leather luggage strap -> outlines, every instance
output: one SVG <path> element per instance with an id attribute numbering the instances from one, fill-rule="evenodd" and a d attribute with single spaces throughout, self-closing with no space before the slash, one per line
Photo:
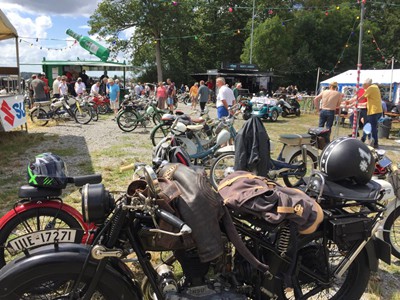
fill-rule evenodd
<path id="1" fill-rule="evenodd" d="M 218 191 L 219 191 L 227 186 L 231 185 L 232 184 L 237 180 L 242 178 L 246 178 L 251 179 L 257 178 L 265 182 L 269 185 L 273 185 L 275 186 L 277 185 L 273 182 L 267 180 L 266 178 L 254 175 L 255 174 L 246 174 L 238 176 L 237 176 L 226 181 L 218 186 Z"/>

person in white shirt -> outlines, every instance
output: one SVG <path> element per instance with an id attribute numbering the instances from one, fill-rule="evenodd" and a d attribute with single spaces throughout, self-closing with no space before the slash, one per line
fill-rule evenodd
<path id="1" fill-rule="evenodd" d="M 68 94 L 68 90 L 67 81 L 66 83 L 67 78 L 66 76 L 62 76 L 61 79 L 61 83 L 59 85 L 59 93 L 60 97 L 67 96 Z"/>
<path id="2" fill-rule="evenodd" d="M 79 77 L 76 82 L 75 85 L 75 91 L 78 96 L 84 95 L 82 94 L 86 91 L 86 87 L 82 80 L 83 79 Z"/>
<path id="3" fill-rule="evenodd" d="M 58 98 L 60 98 L 59 87 L 59 86 L 61 82 L 61 76 L 57 76 L 57 77 L 53 82 L 52 86 L 53 92 L 53 97 Z"/>
<path id="4" fill-rule="evenodd" d="M 229 108 L 231 106 L 232 106 L 235 100 L 234 94 L 232 90 L 228 87 L 225 84 L 225 79 L 222 77 L 218 77 L 216 80 L 216 85 L 218 88 L 218 92 L 216 104 L 217 109 L 217 113 L 218 119 L 225 117 L 230 115 Z"/>
<path id="5" fill-rule="evenodd" d="M 92 85 L 90 92 L 90 95 L 94 97 L 100 96 L 99 95 L 100 81 L 97 81 L 96 83 Z"/>

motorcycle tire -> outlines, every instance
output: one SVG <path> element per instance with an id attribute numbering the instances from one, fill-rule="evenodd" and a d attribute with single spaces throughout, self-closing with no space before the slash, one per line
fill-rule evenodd
<path id="1" fill-rule="evenodd" d="M 286 186 L 289 187 L 294 187 L 304 183 L 303 179 L 305 176 L 309 176 L 311 173 L 312 169 L 317 169 L 318 167 L 318 160 L 316 156 L 315 158 L 315 155 L 309 151 L 307 151 L 307 166 L 306 164 L 307 169 L 305 173 L 300 175 L 295 175 L 297 176 L 292 175 L 288 176 L 289 175 L 282 175 L 283 180 Z M 301 150 L 299 150 L 289 159 L 288 163 L 291 164 L 298 164 L 304 161 L 303 160 L 303 159 Z"/>
<path id="2" fill-rule="evenodd" d="M 30 209 L 16 215 L 6 223 L 6 224 L 0 231 L 0 268 L 7 264 L 21 253 L 13 255 L 6 250 L 6 246 L 9 241 L 18 237 L 35 231 L 60 228 L 70 228 L 81 229 L 82 227 L 78 221 L 73 216 L 66 212 L 57 208 L 45 207 L 37 207 L 39 208 Z"/>
<path id="3" fill-rule="evenodd" d="M 88 124 L 92 119 L 92 113 L 90 108 L 86 106 L 81 106 L 79 110 L 77 106 L 74 111 L 76 122 L 80 124 Z"/>
<path id="4" fill-rule="evenodd" d="M 288 113 L 286 110 L 282 110 L 281 116 L 283 117 L 287 117 Z"/>
<path id="5" fill-rule="evenodd" d="M 122 131 L 129 132 L 135 130 L 138 124 L 138 118 L 137 114 L 133 111 L 122 111 L 118 114 L 117 119 L 117 123 L 119 127 Z"/>
<path id="6" fill-rule="evenodd" d="M 297 109 L 295 113 L 295 114 L 298 118 L 301 114 L 301 113 L 300 109 Z"/>
<path id="7" fill-rule="evenodd" d="M 0 299 L 14 300 L 21 299 L 86 299 L 85 294 L 96 271 L 97 264 L 92 261 L 87 262 L 84 274 L 81 277 L 82 267 L 85 263 L 87 252 L 71 251 L 68 252 L 64 251 L 58 253 L 53 249 L 46 247 L 42 247 L 32 254 L 33 259 L 25 258 L 14 261 L 4 268 L 3 276 L 0 275 L 1 286 L 0 295 Z M 125 277 L 108 264 L 103 271 L 95 288 L 93 293 L 89 299 L 100 299 L 104 300 L 125 299 L 129 299 L 136 300 L 140 299 L 138 288 L 133 285 L 125 275 Z M 75 291 L 75 295 L 72 294 L 78 278 L 80 279 L 79 283 Z M 64 250 L 64 245 L 59 247 Z"/>
<path id="8" fill-rule="evenodd" d="M 397 206 L 389 215 L 386 219 L 384 224 L 383 237 L 386 242 L 390 244 L 392 249 L 392 253 L 396 258 L 400 259 L 400 206 Z M 393 200 L 398 202 L 398 199 Z"/>
<path id="9" fill-rule="evenodd" d="M 294 281 L 294 289 L 287 289 L 284 283 L 281 279 L 270 280 L 264 279 L 263 282 L 267 290 L 274 291 L 278 299 L 296 299 L 293 290 L 297 289 L 303 292 L 303 295 L 311 291 L 311 294 L 307 297 L 298 297 L 306 299 L 337 299 L 360 299 L 367 287 L 371 271 L 368 261 L 367 251 L 364 249 L 360 252 L 340 279 L 335 279 L 333 273 L 343 259 L 347 252 L 341 249 L 328 237 L 323 237 L 321 232 L 318 232 L 305 236 L 302 240 L 298 241 L 299 245 L 298 253 L 299 265 L 298 264 L 299 272 Z M 323 278 L 327 276 L 326 271 L 329 271 L 331 284 L 327 285 L 324 290 L 322 283 L 317 282 L 317 278 Z M 316 276 L 314 278 L 305 274 L 301 270 L 302 265 L 309 270 Z M 324 238 L 329 240 L 326 243 L 327 247 L 322 246 Z M 312 293 L 312 288 L 316 289 L 316 293 Z M 270 299 L 263 296 L 263 300 Z M 327 252 L 327 257 L 324 256 Z"/>
<path id="10" fill-rule="evenodd" d="M 99 114 L 104 115 L 108 113 L 110 109 L 108 105 L 104 104 L 101 104 L 97 106 L 97 110 Z"/>
<path id="11" fill-rule="evenodd" d="M 227 152 L 217 157 L 213 163 L 210 169 L 210 182 L 214 189 L 218 191 L 218 186 L 221 181 L 227 176 L 234 171 L 235 159 L 235 152 L 233 151 L 231 152 Z"/>
<path id="12" fill-rule="evenodd" d="M 161 123 L 154 127 L 152 131 L 151 130 L 150 138 L 152 142 L 153 146 L 155 146 L 166 136 L 170 133 L 171 124 L 167 124 Z"/>
<path id="13" fill-rule="evenodd" d="M 45 110 L 44 110 L 40 108 L 36 108 L 32 110 L 31 109 L 30 115 L 31 121 L 36 125 L 41 126 L 45 126 L 48 124 L 49 118 L 49 117 Z"/>
<path id="14" fill-rule="evenodd" d="M 273 110 L 271 113 L 270 119 L 272 122 L 276 122 L 279 116 L 279 114 L 277 110 Z"/>

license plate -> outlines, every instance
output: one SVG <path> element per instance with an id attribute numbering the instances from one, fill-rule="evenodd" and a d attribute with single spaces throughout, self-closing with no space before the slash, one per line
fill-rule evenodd
<path id="1" fill-rule="evenodd" d="M 37 231 L 21 236 L 9 241 L 7 245 L 7 250 L 13 255 L 24 250 L 34 248 L 43 245 L 57 243 L 68 243 L 81 242 L 83 234 L 83 230 L 71 229 L 53 229 L 51 230 Z"/>

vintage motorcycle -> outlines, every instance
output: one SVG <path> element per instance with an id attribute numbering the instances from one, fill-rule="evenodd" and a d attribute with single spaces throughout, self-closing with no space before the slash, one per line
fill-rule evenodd
<path id="1" fill-rule="evenodd" d="M 70 244 L 56 244 L 26 251 L 24 256 L 13 261 L 0 270 L 0 299 L 180 299 L 184 300 L 195 299 L 359 299 L 367 286 L 371 271 L 377 271 L 379 258 L 390 264 L 390 246 L 374 236 L 385 209 L 378 201 L 382 196 L 382 188 L 371 180 L 373 163 L 367 147 L 356 139 L 344 138 L 335 142 L 321 155 L 327 158 L 320 169 L 332 170 L 331 165 L 341 164 L 330 159 L 344 157 L 338 147 L 349 146 L 360 150 L 360 155 L 350 157 L 356 163 L 362 163 L 364 171 L 350 174 L 348 178 L 342 178 L 334 172 L 326 174 L 318 172 L 311 177 L 304 191 L 280 187 L 274 183 L 247 173 L 227 180 L 226 186 L 231 186 L 241 180 L 259 184 L 270 192 L 251 199 L 267 200 L 271 195 L 280 204 L 270 211 L 255 211 L 246 203 L 235 206 L 224 197 L 226 205 L 222 205 L 222 197 L 213 191 L 202 174 L 180 164 L 166 164 L 155 174 L 150 166 L 140 166 L 143 175 L 131 183 L 126 192 L 115 200 L 102 184 L 87 184 L 82 191 L 82 211 L 86 222 L 95 222 L 98 226 L 92 245 Z M 285 192 L 302 199 L 295 205 L 282 206 Z M 304 230 L 299 218 L 313 221 L 311 226 Z M 157 259 L 156 252 L 166 252 L 170 256 Z M 278 216 L 278 220 L 266 219 L 269 213 Z M 128 261 L 133 262 L 132 269 L 127 266 Z M 279 209 L 287 212 L 279 216 Z M 308 210 L 305 203 L 313 209 Z"/>
<path id="2" fill-rule="evenodd" d="M 290 97 L 287 101 L 285 99 L 281 98 L 278 102 L 278 106 L 280 106 L 282 110 L 282 114 L 281 112 L 282 117 L 285 117 L 289 115 L 296 115 L 297 117 L 300 116 L 301 113 L 300 108 L 300 104 L 298 101 L 296 96 L 292 96 L 294 97 Z"/>

